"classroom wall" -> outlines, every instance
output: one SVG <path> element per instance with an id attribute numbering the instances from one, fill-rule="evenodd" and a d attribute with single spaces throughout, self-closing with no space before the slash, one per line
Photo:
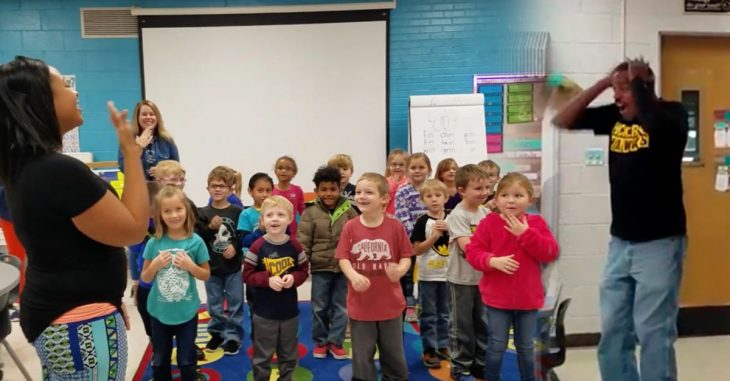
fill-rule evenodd
<path id="1" fill-rule="evenodd" d="M 567 333 L 591 333 L 600 331 L 598 288 L 608 249 L 610 214 L 608 171 L 607 166 L 591 167 L 585 165 L 585 150 L 589 148 L 607 148 L 607 137 L 596 137 L 589 133 L 562 132 L 560 138 L 559 176 L 560 186 L 559 213 L 559 239 L 562 251 L 558 267 L 559 278 L 565 285 L 564 295 L 573 298 L 566 321 Z M 548 2 L 534 0 L 536 13 L 534 29 L 550 32 L 549 70 L 565 74 L 584 87 L 589 86 L 602 77 L 623 58 L 621 0 L 556 0 Z M 725 15 L 684 15 L 683 0 L 626 0 L 626 26 L 625 43 L 626 55 L 630 57 L 644 56 L 660 77 L 659 62 L 659 32 L 730 33 L 730 19 Z M 595 104 L 612 102 L 612 92 L 608 91 Z"/>
<path id="2" fill-rule="evenodd" d="M 5 62 L 20 54 L 44 59 L 64 73 L 75 75 L 86 122 L 80 130 L 81 151 L 92 151 L 96 161 L 116 160 L 117 150 L 116 137 L 107 120 L 105 101 L 112 99 L 121 107 L 132 108 L 141 96 L 138 40 L 134 38 L 112 39 L 81 39 L 79 7 L 125 7 L 129 6 L 154 7 L 246 6 L 372 2 L 376 0 L 181 0 L 166 1 L 162 0 L 0 0 L 0 62 Z M 511 61 L 496 48 L 503 35 L 516 25 L 512 21 L 509 2 L 497 0 L 400 0 L 392 13 L 390 37 L 390 111 L 389 148 L 407 147 L 407 99 L 409 95 L 471 92 L 473 74 L 511 72 Z M 174 136 L 175 126 L 168 126 Z"/>

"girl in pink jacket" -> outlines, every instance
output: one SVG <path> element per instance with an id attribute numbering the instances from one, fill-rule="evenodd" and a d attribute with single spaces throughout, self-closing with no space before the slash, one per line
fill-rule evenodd
<path id="1" fill-rule="evenodd" d="M 487 308 L 487 319 L 489 330 L 485 372 L 485 378 L 490 381 L 500 381 L 500 372 L 503 356 L 508 344 L 510 327 L 514 326 L 514 339 L 518 356 L 518 364 L 522 381 L 535 380 L 534 350 L 534 338 L 537 322 L 537 312 L 544 304 L 544 290 L 541 278 L 542 265 L 556 260 L 558 256 L 558 245 L 544 220 L 538 215 L 527 215 L 526 210 L 531 205 L 534 191 L 530 181 L 521 173 L 509 173 L 499 182 L 496 192 L 496 203 L 499 213 L 491 213 L 482 220 L 466 248 L 467 261 L 476 269 L 484 273 L 479 285 L 482 299 Z"/>

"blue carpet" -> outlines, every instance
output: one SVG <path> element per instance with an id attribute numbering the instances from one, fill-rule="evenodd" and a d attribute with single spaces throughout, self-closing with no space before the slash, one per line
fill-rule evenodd
<path id="1" fill-rule="evenodd" d="M 311 338 L 311 328 L 312 318 L 310 302 L 300 302 L 299 328 L 299 345 L 300 361 L 294 377 L 294 381 L 336 381 L 351 380 L 351 360 L 335 360 L 330 356 L 325 359 L 315 359 L 310 352 L 313 346 Z M 251 351 L 250 330 L 250 321 L 248 312 L 244 323 L 246 335 L 240 353 L 230 356 L 224 356 L 221 348 L 211 352 L 205 351 L 206 359 L 198 363 L 208 381 L 233 380 L 252 380 L 250 356 Z M 429 370 L 421 363 L 422 345 L 416 325 L 405 323 L 404 330 L 405 355 L 409 370 L 409 379 L 421 381 L 440 380 L 449 380 L 448 362 L 442 360 L 442 369 Z M 502 381 L 519 381 L 515 350 L 511 347 L 505 355 L 502 372 Z M 153 376 L 150 364 L 151 350 L 148 346 L 133 381 L 147 381 Z M 203 305 L 199 314 L 198 336 L 196 340 L 199 347 L 204 347 L 210 337 L 207 331 L 208 314 Z M 275 368 L 272 373 L 272 380 L 279 378 Z M 350 343 L 348 338 L 344 346 L 349 352 Z M 176 355 L 173 351 L 173 363 Z"/>

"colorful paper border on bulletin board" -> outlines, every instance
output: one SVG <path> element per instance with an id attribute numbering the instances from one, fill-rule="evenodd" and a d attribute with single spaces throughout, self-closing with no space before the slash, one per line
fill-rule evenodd
<path id="1" fill-rule="evenodd" d="M 93 171 L 99 176 L 110 184 L 114 188 L 117 193 L 117 195 L 121 198 L 124 188 L 124 174 L 120 170 L 116 169 L 110 170 L 105 169 L 103 170 L 99 170 Z"/>
<path id="2" fill-rule="evenodd" d="M 716 176 L 715 181 L 715 190 L 722 192 L 726 192 L 730 191 L 730 180 L 728 172 L 728 166 L 730 166 L 730 109 L 720 109 L 713 112 L 714 121 L 713 126 L 714 156 Z"/>
<path id="3" fill-rule="evenodd" d="M 500 166 L 502 174 L 510 172 L 522 172 L 532 181 L 537 196 L 535 204 L 539 211 L 539 196 L 541 192 L 542 177 L 542 122 L 547 98 L 543 96 L 547 85 L 545 76 L 535 75 L 474 75 L 474 92 L 485 94 L 485 138 L 487 142 L 488 157 Z"/>

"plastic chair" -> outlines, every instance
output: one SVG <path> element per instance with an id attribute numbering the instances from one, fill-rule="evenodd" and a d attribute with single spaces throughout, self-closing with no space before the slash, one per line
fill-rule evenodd
<path id="1" fill-rule="evenodd" d="M 18 298 L 19 286 L 17 286 L 7 294 L 4 295 L 0 295 L 0 339 L 3 345 L 27 381 L 33 381 L 27 370 L 23 365 L 19 358 L 6 339 L 12 330 L 12 327 L 10 319 L 10 308 L 13 302 Z M 0 261 L 14 266 L 20 268 L 21 262 L 19 258 L 11 255 L 4 254 L 0 256 Z M 4 374 L 0 367 L 0 380 L 3 380 Z"/>
<path id="2" fill-rule="evenodd" d="M 560 381 L 554 369 L 565 363 L 566 355 L 566 342 L 564 321 L 567 309 L 572 299 L 569 298 L 564 300 L 559 304 L 556 316 L 555 325 L 555 336 L 551 338 L 544 352 L 540 357 L 542 372 L 542 379 L 545 381 Z"/>

